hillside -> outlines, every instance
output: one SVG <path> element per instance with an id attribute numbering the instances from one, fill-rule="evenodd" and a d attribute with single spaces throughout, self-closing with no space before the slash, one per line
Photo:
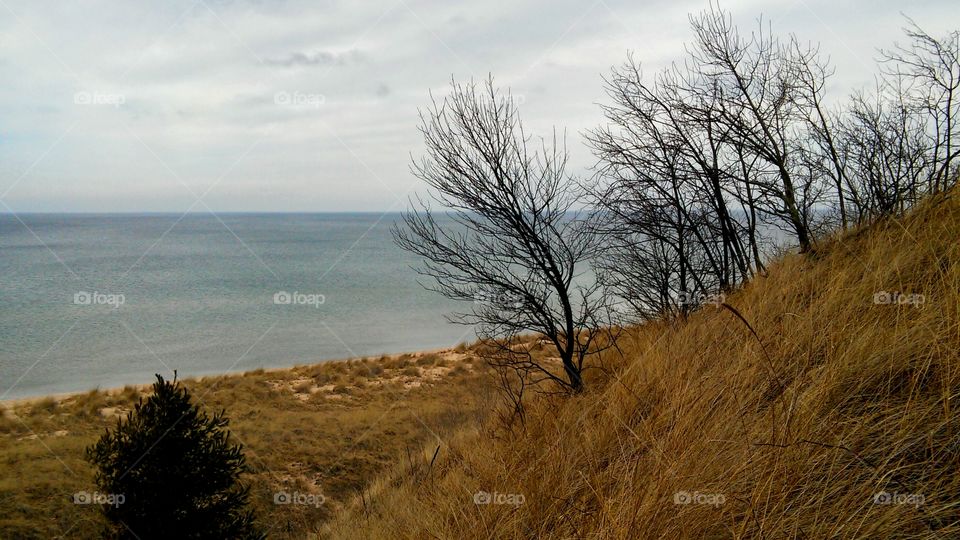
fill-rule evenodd
<path id="1" fill-rule="evenodd" d="M 530 404 L 525 429 L 491 419 L 448 438 L 431 466 L 432 447 L 378 481 L 327 532 L 338 538 L 950 538 L 960 537 L 960 419 L 953 407 L 960 391 L 960 204 L 955 193 L 930 200 L 903 218 L 891 218 L 821 243 L 811 255 L 790 254 L 772 264 L 768 272 L 725 300 L 732 309 L 708 306 L 683 322 L 644 325 L 624 339 L 622 356 L 612 353 L 601 358 L 606 370 L 592 371 L 585 394 L 573 398 L 543 397 Z"/>
<path id="2" fill-rule="evenodd" d="M 302 539 L 336 513 L 364 485 L 398 461 L 398 457 L 440 437 L 448 437 L 460 424 L 477 422 L 474 417 L 489 408 L 484 401 L 492 397 L 485 369 L 468 346 L 455 349 L 328 362 L 285 369 L 264 370 L 183 380 L 196 401 L 211 413 L 226 408 L 233 440 L 242 444 L 250 469 L 242 481 L 250 487 L 251 501 L 259 522 L 270 537 Z M 130 386 L 114 390 L 94 390 L 86 393 L 40 399 L 0 402 L 0 535 L 1 539 L 102 538 L 105 521 L 98 505 L 76 503 L 78 494 L 95 492 L 94 468 L 85 459 L 84 451 L 150 392 L 150 388 Z M 278 493 L 311 495 L 323 504 L 276 504 Z"/>

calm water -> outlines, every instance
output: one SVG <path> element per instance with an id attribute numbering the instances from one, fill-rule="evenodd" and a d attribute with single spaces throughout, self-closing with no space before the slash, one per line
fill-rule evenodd
<path id="1" fill-rule="evenodd" d="M 421 288 L 409 266 L 417 261 L 393 245 L 388 231 L 397 214 L 279 214 L 177 215 L 34 215 L 20 215 L 26 227 L 11 215 L 0 215 L 0 396 L 11 398 L 151 381 L 154 373 L 168 374 L 175 368 L 183 376 L 310 363 L 325 359 L 449 346 L 473 336 L 468 328 L 447 323 L 442 316 L 456 309 L 457 304 Z M 275 303 L 275 294 L 298 292 L 289 303 Z"/>

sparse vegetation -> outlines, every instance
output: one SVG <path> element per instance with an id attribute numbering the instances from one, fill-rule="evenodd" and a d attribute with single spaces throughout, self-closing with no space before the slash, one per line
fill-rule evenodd
<path id="1" fill-rule="evenodd" d="M 594 371 L 584 394 L 573 397 L 540 396 L 530 402 L 525 430 L 494 418 L 456 433 L 433 460 L 433 444 L 376 482 L 327 532 L 334 538 L 952 538 L 960 536 L 956 502 L 960 497 L 960 425 L 953 406 L 960 393 L 960 201 L 956 190 L 933 198 L 905 217 L 890 217 L 824 242 L 814 257 L 791 253 L 771 265 L 768 273 L 726 299 L 731 309 L 707 306 L 683 321 L 648 323 L 629 332 L 621 341 L 622 356 L 613 350 L 603 354 L 604 371 Z M 523 496 L 523 504 L 474 504 L 493 494 Z M 883 303 L 893 295 L 922 295 L 923 303 Z"/>
<path id="2" fill-rule="evenodd" d="M 445 440 L 460 426 L 477 419 L 495 398 L 487 376 L 477 368 L 464 367 L 456 377 L 446 373 L 421 374 L 422 385 L 406 387 L 392 382 L 408 376 L 384 364 L 397 358 L 386 357 L 366 362 L 330 362 L 281 370 L 262 370 L 182 381 L 198 404 L 211 411 L 227 408 L 232 437 L 243 445 L 249 471 L 241 475 L 241 481 L 250 487 L 250 503 L 268 537 L 302 540 L 307 532 L 315 531 L 376 476 L 404 459 L 408 450 L 435 439 L 435 433 Z M 97 538 L 107 523 L 95 505 L 73 504 L 74 493 L 95 491 L 94 467 L 85 460 L 85 449 L 133 409 L 139 397 L 152 395 L 149 387 L 129 387 L 124 389 L 92 391 L 65 397 L 0 403 L 0 536 L 7 538 Z M 275 492 L 324 495 L 325 500 L 319 507 L 299 504 L 273 504 Z M 453 365 L 461 366 L 464 352 L 438 352 Z M 370 380 L 355 374 L 365 369 L 377 375 Z M 372 382 L 361 386 L 347 382 L 351 378 Z M 337 385 L 349 392 L 347 399 L 334 391 Z"/>

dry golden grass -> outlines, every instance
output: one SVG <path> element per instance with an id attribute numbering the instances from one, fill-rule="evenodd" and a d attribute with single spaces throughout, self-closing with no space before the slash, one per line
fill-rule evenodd
<path id="1" fill-rule="evenodd" d="M 325 530 L 336 538 L 694 538 L 960 538 L 960 415 L 952 408 L 960 390 L 960 204 L 956 194 L 930 200 L 914 213 L 825 241 L 813 255 L 788 255 L 727 301 L 755 329 L 757 337 L 730 309 L 707 307 L 684 323 L 647 325 L 630 333 L 622 342 L 624 357 L 607 354 L 602 360 L 608 371 L 593 371 L 585 394 L 571 398 L 540 398 L 530 405 L 525 429 L 509 428 L 493 419 L 461 429 L 442 449 L 431 468 L 432 447 L 414 455 L 373 485 Z M 922 306 L 874 304 L 874 295 L 882 291 L 924 295 Z M 474 504 L 475 492 L 522 495 L 522 504 Z"/>
<path id="2" fill-rule="evenodd" d="M 495 395 L 487 383 L 489 378 L 480 368 L 422 376 L 420 385 L 412 385 L 408 367 L 389 368 L 383 365 L 396 359 L 387 356 L 381 361 L 351 361 L 326 363 L 283 370 L 253 372 L 185 381 L 193 396 L 210 411 L 226 408 L 235 439 L 243 444 L 251 472 L 243 478 L 251 487 L 251 499 L 259 519 L 271 538 L 302 538 L 316 530 L 370 481 L 416 449 L 452 435 L 458 425 L 476 423 Z M 74 492 L 94 492 L 93 468 L 84 461 L 84 449 L 129 410 L 146 389 L 129 387 L 112 391 L 93 391 L 58 399 L 49 398 L 0 406 L 0 538 L 99 538 L 102 519 L 96 506 L 72 504 Z M 327 500 L 320 506 L 274 504 L 273 493 L 322 494 Z M 406 355 L 404 365 L 424 356 L 447 356 L 459 364 L 460 352 L 446 351 L 440 354 Z"/>

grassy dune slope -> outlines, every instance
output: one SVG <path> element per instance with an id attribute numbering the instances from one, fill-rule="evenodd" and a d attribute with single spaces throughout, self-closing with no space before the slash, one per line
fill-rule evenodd
<path id="1" fill-rule="evenodd" d="M 586 394 L 571 399 L 543 398 L 531 405 L 525 431 L 492 422 L 452 437 L 430 469 L 420 455 L 375 484 L 328 532 L 344 538 L 960 538 L 960 416 L 954 407 L 960 400 L 960 194 L 931 200 L 904 218 L 888 220 L 823 243 L 813 256 L 788 255 L 770 268 L 768 274 L 726 299 L 757 333 L 726 308 L 707 307 L 683 323 L 649 325 L 635 331 L 624 344 L 624 356 L 605 355 L 608 376 L 595 371 Z M 922 306 L 874 303 L 875 294 L 882 291 L 924 295 Z M 475 492 L 501 493 L 500 499 L 516 502 L 522 494 L 523 504 L 474 504 Z"/>
<path id="2" fill-rule="evenodd" d="M 183 381 L 194 397 L 210 411 L 226 408 L 235 439 L 244 444 L 250 471 L 243 479 L 251 486 L 251 500 L 261 523 L 271 538 L 302 538 L 316 530 L 361 488 L 403 456 L 452 433 L 458 425 L 476 423 L 476 416 L 489 407 L 483 399 L 492 397 L 484 367 L 469 348 L 339 362 Z M 57 399 L 51 398 L 0 406 L 0 538 L 100 538 L 102 518 L 97 506 L 74 504 L 73 493 L 95 491 L 92 468 L 84 459 L 84 448 L 92 443 L 139 399 L 145 388 L 129 387 L 119 391 L 98 391 Z M 323 505 L 273 504 L 276 492 L 324 495 Z"/>

